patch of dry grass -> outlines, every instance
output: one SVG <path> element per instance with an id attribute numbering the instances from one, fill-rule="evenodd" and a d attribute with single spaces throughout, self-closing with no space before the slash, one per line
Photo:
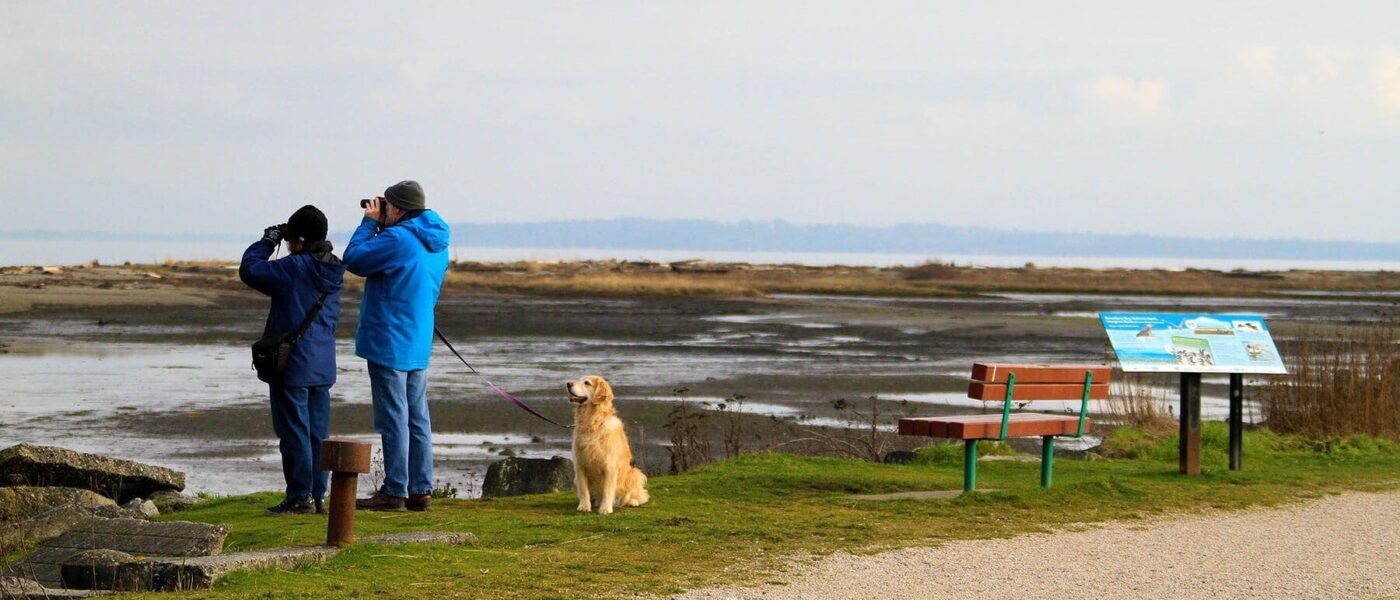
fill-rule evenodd
<path id="1" fill-rule="evenodd" d="M 451 272 L 443 285 L 452 288 L 515 293 L 557 295 L 623 296 L 640 295 L 663 296 L 726 296 L 733 297 L 760 296 L 762 292 L 741 282 L 722 279 L 685 278 L 653 273 L 602 273 L 555 275 L 549 274 L 470 273 Z"/>
<path id="2" fill-rule="evenodd" d="M 1289 374 L 1274 379 L 1262 390 L 1261 403 L 1264 416 L 1270 428 L 1280 432 L 1301 434 L 1316 439 L 1324 439 L 1361 433 L 1400 441 L 1400 326 L 1392 323 L 1382 327 L 1347 327 L 1330 330 L 1315 328 L 1304 330 L 1298 340 L 1285 345 Z"/>
<path id="3" fill-rule="evenodd" d="M 752 297 L 773 294 L 819 294 L 929 297 L 1012 291 L 1032 292 L 1244 296 L 1306 291 L 1369 292 L 1400 289 L 1400 272 L 1299 271 L 1271 272 L 1046 268 L 985 268 L 933 262 L 907 267 L 879 267 L 725 264 L 696 262 L 666 264 L 604 260 L 600 261 L 522 261 L 501 263 L 457 262 L 450 268 L 447 287 L 478 292 L 553 295 L 645 296 L 713 296 Z M 100 266 L 67 268 L 55 276 L 22 271 L 25 267 L 0 268 L 0 286 L 40 283 L 61 285 L 151 283 L 150 272 L 184 287 L 241 288 L 233 263 L 216 261 L 181 261 L 170 259 L 159 265 Z M 361 278 L 347 277 L 348 288 L 357 290 Z"/>
<path id="4" fill-rule="evenodd" d="M 515 293 L 758 296 L 770 294 L 825 294 L 895 296 L 936 296 L 965 295 L 1001 291 L 1084 293 L 1127 293 L 1212 296 L 1227 295 L 1253 295 L 1299 291 L 1371 292 L 1400 288 L 1400 274 L 1384 272 L 1327 272 L 1321 271 L 1247 272 L 1042 268 L 981 268 L 933 262 L 911 267 L 875 267 L 721 264 L 674 269 L 666 265 L 604 261 L 570 262 L 464 263 L 452 271 L 448 284 L 473 289 Z"/>
<path id="5" fill-rule="evenodd" d="M 877 269 L 788 267 L 701 272 L 653 271 L 629 271 L 624 267 L 612 269 L 590 265 L 565 264 L 549 269 L 530 267 L 498 271 L 451 271 L 445 284 L 450 287 L 502 292 L 559 295 L 621 295 L 753 297 L 775 294 L 911 295 L 928 296 L 955 293 L 934 285 L 904 281 L 894 273 Z"/>
<path id="6" fill-rule="evenodd" d="M 1168 389 L 1152 383 L 1161 375 L 1142 373 L 1117 373 L 1111 384 L 1111 392 L 1105 406 L 1105 412 L 1119 424 L 1154 431 L 1169 430 L 1176 425 L 1175 417 L 1166 407 L 1170 406 L 1171 394 Z"/>

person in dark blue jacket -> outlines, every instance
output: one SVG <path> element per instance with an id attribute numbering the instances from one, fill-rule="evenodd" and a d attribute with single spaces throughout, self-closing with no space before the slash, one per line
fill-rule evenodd
<path id="1" fill-rule="evenodd" d="M 328 472 L 319 470 L 321 442 L 328 437 L 331 387 L 336 379 L 335 334 L 338 322 L 345 266 L 332 252 L 332 244 L 326 240 L 328 225 L 323 212 L 308 204 L 294 213 L 285 225 L 266 228 L 263 237 L 244 252 L 239 271 L 241 281 L 272 299 L 263 335 L 285 333 L 292 338 L 320 299 L 325 297 L 304 334 L 294 343 L 285 372 L 276 376 L 258 375 L 269 387 L 273 427 L 278 437 L 286 486 L 285 500 L 267 511 L 269 515 L 322 512 Z M 290 254 L 278 260 L 268 260 L 285 235 Z"/>
<path id="2" fill-rule="evenodd" d="M 356 354 L 368 361 L 375 428 L 381 435 L 384 463 L 384 485 L 371 497 L 357 501 L 357 508 L 371 510 L 429 510 L 433 485 L 433 466 L 431 424 L 426 395 L 427 373 L 434 334 L 435 307 L 448 264 L 449 228 L 436 212 L 426 209 L 425 195 L 419 183 L 405 180 L 386 189 L 384 195 L 369 201 L 363 220 L 346 246 L 344 255 L 348 271 L 366 278 L 356 334 Z"/>

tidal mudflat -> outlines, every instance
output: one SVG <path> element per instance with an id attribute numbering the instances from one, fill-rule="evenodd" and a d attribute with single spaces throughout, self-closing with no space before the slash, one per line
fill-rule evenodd
<path id="1" fill-rule="evenodd" d="M 788 294 L 754 298 L 640 296 L 635 298 L 515 295 L 449 287 L 438 306 L 439 324 L 481 371 L 558 421 L 571 418 L 562 382 L 591 372 L 612 380 L 642 466 L 652 473 L 668 470 L 668 415 L 682 401 L 712 413 L 720 407 L 745 424 L 755 446 L 806 428 L 870 427 L 867 409 L 874 397 L 888 426 L 898 416 L 996 409 L 964 398 L 967 372 L 972 361 L 1102 361 L 1108 349 L 1095 315 L 1104 310 L 1255 312 L 1265 314 L 1278 337 L 1287 339 L 1307 323 L 1373 322 L 1396 310 L 1392 294 L 1298 294 L 1249 297 L 1002 292 L 924 297 L 893 297 Z M 189 489 L 224 494 L 277 489 L 282 482 L 264 387 L 251 372 L 245 345 L 260 334 L 266 302 L 241 286 L 227 272 L 191 280 L 133 270 L 131 278 L 112 281 L 59 277 L 37 287 L 28 279 L 0 283 L 0 373 L 0 447 L 23 441 L 59 445 L 166 465 L 189 473 Z M 472 494 L 488 463 L 507 455 L 543 457 L 568 454 L 568 432 L 531 418 L 494 395 L 438 345 L 430 377 L 438 477 Z M 346 292 L 332 427 L 333 434 L 374 441 L 365 364 L 352 353 L 357 290 Z M 1224 417 L 1224 382 L 1207 379 L 1205 417 Z"/>

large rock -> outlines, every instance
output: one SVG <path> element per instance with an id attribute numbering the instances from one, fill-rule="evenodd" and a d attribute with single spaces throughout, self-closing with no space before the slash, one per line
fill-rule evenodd
<path id="1" fill-rule="evenodd" d="M 45 543 L 35 551 L 6 568 L 14 574 L 34 578 L 47 587 L 60 587 L 62 566 L 80 553 L 88 550 L 107 549 L 143 557 L 200 557 L 220 554 L 228 529 L 222 526 L 188 522 L 150 522 L 137 519 L 90 517 L 73 525 L 61 535 Z"/>
<path id="2" fill-rule="evenodd" d="M 25 444 L 20 444 L 0 451 L 0 485 L 61 486 L 88 489 L 123 503 L 137 497 L 147 497 L 155 492 L 164 490 L 183 491 L 185 481 L 184 474 L 167 468 L 73 451 L 63 448 Z"/>
<path id="3" fill-rule="evenodd" d="M 7 554 L 14 551 L 31 547 L 62 535 L 78 523 L 92 517 L 90 509 L 78 506 L 64 506 L 47 511 L 24 520 L 0 524 L 0 550 Z"/>
<path id="4" fill-rule="evenodd" d="M 21 577 L 0 576 L 0 599 L 11 600 L 56 600 L 66 598 L 87 598 L 98 593 L 86 590 L 77 590 L 45 587 L 33 579 Z"/>
<path id="5" fill-rule="evenodd" d="M 144 583 L 127 583 L 128 587 L 119 589 L 145 589 L 166 591 L 208 590 L 220 579 L 233 571 L 275 568 L 284 570 L 297 568 L 327 560 L 338 552 L 337 548 L 325 546 L 310 547 L 278 548 L 177 560 L 154 560 L 141 564 L 127 565 L 121 577 L 125 582 L 141 582 L 144 578 Z"/>
<path id="6" fill-rule="evenodd" d="M 62 587 L 70 589 L 136 591 L 144 588 L 135 581 L 128 582 L 122 580 L 123 567 L 138 562 L 138 559 L 124 552 L 106 549 L 94 549 L 76 553 L 65 560 L 60 568 Z"/>
<path id="7" fill-rule="evenodd" d="M 915 452 L 903 450 L 895 450 L 887 453 L 882 457 L 882 462 L 886 464 L 911 464 L 917 460 L 918 456 Z"/>
<path id="8" fill-rule="evenodd" d="M 483 497 L 499 497 L 562 491 L 574 489 L 574 469 L 572 461 L 566 458 L 556 456 L 550 459 L 533 459 L 513 457 L 489 465 L 483 485 Z"/>
<path id="9" fill-rule="evenodd" d="M 89 490 L 69 487 L 42 487 L 18 486 L 16 487 L 0 487 L 0 522 L 23 520 L 54 508 L 64 506 L 94 507 L 101 506 L 116 506 L 116 501 Z"/>
<path id="10" fill-rule="evenodd" d="M 7 576 L 0 576 L 0 598 L 8 599 L 11 598 L 28 598 L 32 595 L 36 596 L 44 592 L 44 587 L 36 581 L 30 578 Z"/>
<path id="11" fill-rule="evenodd" d="M 83 506 L 76 503 L 48 510 L 23 520 L 0 523 L 0 555 L 7 555 L 48 541 L 61 535 L 78 524 L 94 517 L 107 518 L 127 518 L 146 519 L 145 515 L 113 505 Z"/>
<path id="12" fill-rule="evenodd" d="M 123 565 L 116 579 L 119 590 L 145 589 L 163 591 L 182 591 L 210 589 L 221 578 L 232 572 L 253 569 L 293 569 L 324 561 L 335 555 L 340 549 L 325 546 L 268 549 L 212 556 L 177 559 L 149 559 L 140 563 Z M 407 544 L 475 545 L 479 542 L 475 535 L 465 532 L 410 532 L 362 538 L 361 543 L 390 545 Z"/>

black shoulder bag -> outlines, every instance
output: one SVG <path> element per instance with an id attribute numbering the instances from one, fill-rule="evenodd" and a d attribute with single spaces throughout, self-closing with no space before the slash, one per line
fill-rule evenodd
<path id="1" fill-rule="evenodd" d="M 252 344 L 252 365 L 261 378 L 272 379 L 281 376 L 287 367 L 291 351 L 296 343 L 306 332 L 323 305 L 327 293 L 323 293 L 309 312 L 295 334 L 289 339 L 287 333 L 269 334 Z"/>

